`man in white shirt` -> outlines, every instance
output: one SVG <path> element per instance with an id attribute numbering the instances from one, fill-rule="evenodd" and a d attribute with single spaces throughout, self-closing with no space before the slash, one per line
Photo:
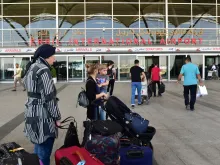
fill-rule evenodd
<path id="1" fill-rule="evenodd" d="M 215 64 L 213 64 L 211 70 L 216 71 L 216 69 L 217 69 Z"/>
<path id="2" fill-rule="evenodd" d="M 19 84 L 22 85 L 24 88 L 23 92 L 24 91 L 26 90 L 23 83 L 22 82 L 21 76 L 22 74 L 22 68 L 20 68 L 18 63 L 16 63 L 16 74 L 12 76 L 12 77 L 16 78 L 14 80 L 14 89 L 11 91 L 16 91 L 17 83 L 17 82 L 21 83 Z"/>

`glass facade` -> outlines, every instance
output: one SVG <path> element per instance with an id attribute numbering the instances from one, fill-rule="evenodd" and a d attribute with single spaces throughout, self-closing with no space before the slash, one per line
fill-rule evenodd
<path id="1" fill-rule="evenodd" d="M 190 0 L 154 0 L 150 1 L 146 0 L 129 0 L 125 2 L 124 0 L 93 0 L 89 1 L 83 0 L 48 0 L 44 1 L 38 0 L 2 0 L 0 4 L 0 45 L 3 47 L 10 47 L 14 46 L 18 47 L 37 46 L 43 43 L 49 43 L 61 46 L 81 46 L 108 45 L 112 46 L 143 45 L 157 45 L 161 44 L 172 45 L 218 45 L 220 33 L 219 20 L 220 1 L 212 0 Z"/>
<path id="2" fill-rule="evenodd" d="M 66 48 L 62 53 L 57 52 L 56 57 L 57 61 L 54 65 L 57 71 L 57 79 L 60 81 L 84 81 L 87 76 L 84 65 L 87 63 L 102 63 L 107 64 L 109 60 L 114 60 L 118 81 L 129 81 L 129 70 L 135 59 L 139 59 L 141 67 L 146 70 L 153 64 L 159 64 L 163 78 L 170 80 L 176 80 L 181 68 L 184 63 L 184 58 L 187 53 L 183 51 L 182 53 L 167 51 L 162 52 L 158 51 L 150 54 L 150 49 L 144 52 L 143 49 L 147 47 L 176 47 L 180 46 L 187 47 L 209 47 L 214 46 L 218 47 L 220 43 L 220 0 L 126 0 L 63 0 L 1 0 L 0 7 L 0 81 L 13 81 L 12 75 L 15 70 L 15 62 L 23 66 L 31 57 L 30 53 L 28 49 L 33 49 L 44 43 L 49 43 L 59 48 Z M 205 78 L 210 67 L 213 63 L 220 64 L 220 59 L 217 54 L 210 55 L 205 53 L 192 54 L 188 53 L 192 56 L 192 61 L 198 65 L 203 76 Z M 131 46 L 128 51 L 111 53 L 107 48 L 127 48 Z M 1 51 L 8 48 L 16 48 L 19 54 L 10 50 Z M 97 48 L 96 50 L 83 54 L 88 47 L 88 49 Z M 25 52 L 19 52 L 23 48 L 28 48 Z M 7 55 L 5 53 L 13 53 L 17 56 Z M 102 48 L 107 50 L 101 52 Z M 76 51 L 79 46 L 80 51 Z M 143 50 L 139 50 L 142 46 Z"/>

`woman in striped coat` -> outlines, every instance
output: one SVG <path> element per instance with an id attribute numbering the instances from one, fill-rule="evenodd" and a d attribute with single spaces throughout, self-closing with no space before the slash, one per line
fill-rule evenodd
<path id="1" fill-rule="evenodd" d="M 25 107 L 25 127 L 24 131 L 29 140 L 34 144 L 34 153 L 36 153 L 42 161 L 44 165 L 50 165 L 50 157 L 55 139 L 58 135 L 58 130 L 55 124 L 59 125 L 59 121 L 61 117 L 56 96 L 56 89 L 52 77 L 50 70 L 50 66 L 54 63 L 55 59 L 54 55 L 55 53 L 55 48 L 50 45 L 45 44 L 39 47 L 36 51 L 34 57 L 37 61 L 31 65 L 26 74 L 23 81 L 26 89 L 27 89 L 28 98 Z"/>

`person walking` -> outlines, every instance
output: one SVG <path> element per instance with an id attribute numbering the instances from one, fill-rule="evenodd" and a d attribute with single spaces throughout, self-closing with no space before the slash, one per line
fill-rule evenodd
<path id="1" fill-rule="evenodd" d="M 18 63 L 16 63 L 15 67 L 16 65 L 16 74 L 12 76 L 14 79 L 14 89 L 11 91 L 16 91 L 17 86 L 17 82 L 19 82 L 20 85 L 23 86 L 24 89 L 22 90 L 25 91 L 26 90 L 23 83 L 22 82 L 22 77 L 21 79 L 22 73 L 22 68 L 20 68 Z"/>
<path id="2" fill-rule="evenodd" d="M 48 44 L 44 44 L 37 49 L 34 55 L 35 60 L 32 64 L 24 77 L 24 84 L 27 91 L 27 95 L 28 99 L 25 105 L 25 126 L 24 130 L 25 134 L 30 141 L 34 144 L 34 153 L 38 155 L 39 159 L 43 162 L 44 165 L 50 165 L 50 158 L 53 146 L 55 140 L 58 136 L 58 130 L 57 126 L 60 126 L 61 115 L 58 106 L 58 99 L 56 96 L 57 92 L 51 74 L 50 67 L 55 61 L 55 56 L 54 56 L 56 48 Z"/>
<path id="3" fill-rule="evenodd" d="M 135 93 L 137 89 L 138 97 L 138 105 L 141 105 L 142 104 L 141 95 L 141 87 L 142 89 L 141 83 L 141 79 L 144 79 L 145 77 L 144 70 L 140 67 L 139 66 L 139 60 L 135 60 L 134 62 L 134 66 L 130 68 L 131 85 L 131 105 L 133 109 L 135 106 Z"/>
<path id="4" fill-rule="evenodd" d="M 153 89 L 154 97 L 156 97 L 156 83 L 158 87 L 158 96 L 162 96 L 160 92 L 160 80 L 161 82 L 160 68 L 159 69 L 158 64 L 154 65 L 154 66 L 151 71 L 151 77 Z"/>
<path id="5" fill-rule="evenodd" d="M 185 60 L 185 65 L 182 66 L 180 73 L 178 77 L 178 79 L 177 83 L 179 83 L 179 80 L 180 82 L 183 75 L 184 77 L 184 84 L 183 82 L 184 91 L 185 105 L 187 110 L 195 111 L 193 110 L 195 110 L 194 106 L 196 101 L 197 85 L 199 80 L 200 85 L 203 86 L 203 85 L 200 74 L 199 70 L 197 65 L 193 64 L 191 61 L 191 57 L 189 56 L 187 56 Z M 189 92 L 190 94 L 190 102 L 189 99 Z M 198 78 L 198 82 L 197 80 Z"/>
<path id="6" fill-rule="evenodd" d="M 115 81 L 116 77 L 116 71 L 114 67 L 114 63 L 115 62 L 111 61 L 108 63 L 108 67 L 107 74 L 109 77 L 109 84 L 107 89 L 107 93 L 108 91 L 111 97 L 112 96 L 114 88 Z"/>

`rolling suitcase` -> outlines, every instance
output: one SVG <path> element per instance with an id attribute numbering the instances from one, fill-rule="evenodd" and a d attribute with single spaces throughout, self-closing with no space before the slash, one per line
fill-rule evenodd
<path id="1" fill-rule="evenodd" d="M 152 165 L 153 163 L 153 152 L 151 148 L 147 146 L 142 146 L 132 145 L 128 147 L 122 147 L 120 150 L 120 165 Z"/>
<path id="2" fill-rule="evenodd" d="M 85 164 L 92 165 L 104 165 L 103 163 L 94 156 L 88 152 L 85 148 L 80 148 L 76 146 L 72 146 L 74 147 L 64 148 L 60 149 L 55 152 L 55 161 L 56 165 L 87 165 Z"/>

